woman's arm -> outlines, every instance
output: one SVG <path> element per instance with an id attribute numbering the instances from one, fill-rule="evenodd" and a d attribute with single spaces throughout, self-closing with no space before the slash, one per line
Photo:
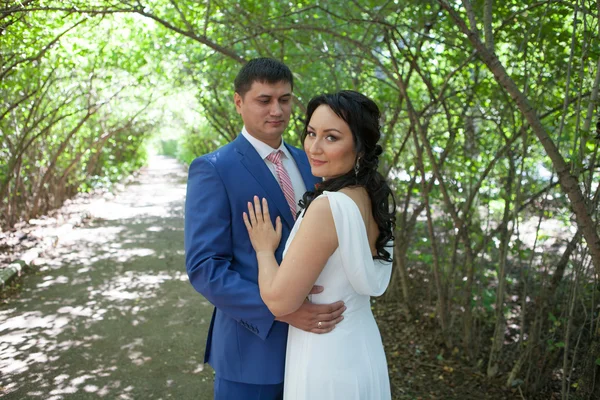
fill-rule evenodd
<path id="1" fill-rule="evenodd" d="M 280 266 L 278 266 L 274 253 L 281 237 L 281 222 L 278 217 L 274 230 L 268 211 L 266 199 L 263 199 L 262 208 L 259 200 L 256 196 L 253 204 L 249 202 L 249 215 L 244 214 L 244 218 L 253 246 L 256 251 L 259 268 L 259 285 L 261 297 L 269 309 L 276 317 L 289 314 L 297 310 L 309 293 L 328 260 L 338 246 L 338 240 L 329 200 L 323 197 L 312 202 Z"/>

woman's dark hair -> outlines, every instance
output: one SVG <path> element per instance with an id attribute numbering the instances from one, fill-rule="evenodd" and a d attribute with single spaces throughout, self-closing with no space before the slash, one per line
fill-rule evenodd
<path id="1" fill-rule="evenodd" d="M 273 84 L 280 82 L 290 83 L 293 90 L 293 76 L 291 70 L 283 63 L 277 60 L 270 58 L 256 58 L 247 62 L 240 70 L 234 81 L 234 91 L 243 97 L 248 92 L 255 81 Z"/>
<path id="2" fill-rule="evenodd" d="M 346 187 L 361 186 L 365 188 L 371 200 L 373 217 L 379 228 L 379 235 L 376 241 L 377 254 L 374 258 L 392 262 L 390 253 L 386 248 L 394 238 L 395 218 L 395 212 L 396 206 L 392 191 L 381 174 L 377 170 L 382 147 L 377 143 L 381 137 L 380 126 L 380 111 L 375 102 L 357 91 L 344 90 L 333 94 L 322 94 L 311 99 L 308 105 L 305 124 L 301 139 L 304 144 L 307 134 L 307 128 L 313 113 L 320 105 L 326 105 L 349 125 L 353 137 L 357 158 L 355 162 L 356 167 L 341 176 L 326 180 L 316 185 L 315 190 L 306 192 L 300 202 L 302 209 L 307 210 L 313 200 L 325 191 L 338 191 Z"/>

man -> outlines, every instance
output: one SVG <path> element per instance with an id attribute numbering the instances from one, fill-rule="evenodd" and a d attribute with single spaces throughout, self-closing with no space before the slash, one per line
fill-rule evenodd
<path id="1" fill-rule="evenodd" d="M 282 399 L 285 356 L 288 324 L 303 330 L 320 334 L 329 332 L 340 320 L 344 308 L 342 302 L 329 305 L 318 305 L 305 302 L 298 311 L 276 320 L 261 299 L 257 282 L 258 266 L 242 217 L 249 201 L 256 195 L 268 198 L 272 219 L 281 216 L 283 228 L 282 240 L 276 254 L 280 262 L 285 243 L 293 226 L 298 202 L 307 188 L 313 188 L 317 180 L 311 173 L 307 158 L 303 152 L 284 143 L 281 137 L 289 122 L 292 102 L 293 77 L 288 67 L 274 59 L 260 58 L 249 61 L 241 70 L 235 80 L 235 106 L 244 123 L 241 134 L 232 142 L 210 154 L 198 158 L 190 165 L 187 190 L 185 217 L 185 243 L 187 272 L 192 286 L 215 306 L 206 344 L 205 359 L 216 371 L 214 390 L 216 400 Z M 324 288 L 314 287 L 313 293 L 319 293 Z"/>

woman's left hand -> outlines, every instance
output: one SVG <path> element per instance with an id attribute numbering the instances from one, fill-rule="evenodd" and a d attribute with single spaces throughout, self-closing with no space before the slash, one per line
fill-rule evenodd
<path id="1" fill-rule="evenodd" d="M 274 253 L 280 242 L 282 234 L 282 224 L 279 216 L 276 220 L 276 226 L 274 229 L 269 213 L 267 200 L 263 197 L 262 206 L 258 196 L 254 196 L 254 204 L 248 201 L 248 214 L 244 212 L 243 215 L 244 222 L 247 228 L 253 248 L 256 252 L 267 251 Z"/>

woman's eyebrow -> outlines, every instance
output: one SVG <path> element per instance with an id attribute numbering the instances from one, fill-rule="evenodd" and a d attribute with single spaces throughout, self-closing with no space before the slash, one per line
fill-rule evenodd
<path id="1" fill-rule="evenodd" d="M 327 128 L 329 129 L 325 129 L 324 132 L 327 132 L 334 131 L 341 134 L 343 133 L 337 129 L 333 128 Z M 311 128 L 309 129 L 316 130 L 313 127 L 308 124 L 307 127 L 307 128 Z"/>

